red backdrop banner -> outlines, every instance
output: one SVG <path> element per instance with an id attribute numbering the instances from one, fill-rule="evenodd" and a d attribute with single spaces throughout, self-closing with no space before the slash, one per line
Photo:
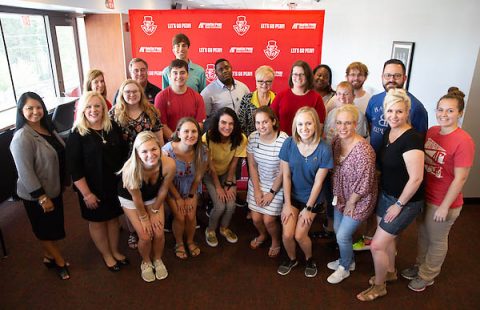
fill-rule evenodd
<path id="1" fill-rule="evenodd" d="M 277 92 L 288 87 L 288 81 L 291 65 L 297 60 L 304 60 L 314 67 L 320 63 L 321 59 L 324 19 L 325 11 L 284 11 L 262 10 L 129 10 L 129 16 L 133 57 L 145 58 L 149 65 L 149 81 L 161 87 L 162 71 L 174 58 L 171 40 L 176 33 L 185 33 L 191 41 L 188 58 L 205 69 L 208 83 L 216 78 L 213 65 L 217 59 L 224 58 L 230 61 L 235 78 L 247 84 L 251 91 L 255 89 L 254 71 L 261 65 L 270 65 L 277 72 L 273 88 Z"/>

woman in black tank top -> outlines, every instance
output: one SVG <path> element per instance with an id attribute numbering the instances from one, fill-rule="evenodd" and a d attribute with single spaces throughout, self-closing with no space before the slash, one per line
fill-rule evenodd
<path id="1" fill-rule="evenodd" d="M 163 227 L 164 223 L 164 204 L 168 189 L 175 175 L 175 161 L 167 156 L 161 156 L 161 146 L 155 134 L 149 131 L 144 131 L 137 135 L 134 144 L 134 150 L 122 169 L 122 184 L 119 193 L 124 211 L 139 236 L 138 249 L 142 257 L 141 270 L 141 277 L 147 282 L 151 282 L 156 279 L 161 280 L 167 277 L 168 273 L 161 259 L 165 243 Z"/>

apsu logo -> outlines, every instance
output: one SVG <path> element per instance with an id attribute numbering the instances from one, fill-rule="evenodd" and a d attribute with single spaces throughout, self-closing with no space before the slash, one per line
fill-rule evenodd
<path id="1" fill-rule="evenodd" d="M 248 31 L 250 27 L 251 26 L 247 24 L 246 16 L 237 16 L 236 24 L 232 26 L 234 27 L 233 28 L 238 35 L 241 36 L 245 35 Z"/>
<path id="2" fill-rule="evenodd" d="M 269 40 L 267 45 L 265 49 L 264 48 L 264 53 L 267 58 L 271 60 L 273 60 L 279 55 L 280 51 L 275 40 Z"/>
<path id="3" fill-rule="evenodd" d="M 143 25 L 142 23 L 141 27 L 145 34 L 150 35 L 151 35 L 156 31 L 157 25 L 155 25 L 153 20 L 152 16 L 144 16 Z"/>
<path id="4" fill-rule="evenodd" d="M 213 64 L 207 64 L 206 66 L 205 73 L 207 81 L 211 82 L 215 80 L 216 78 L 215 69 L 215 65 Z"/>

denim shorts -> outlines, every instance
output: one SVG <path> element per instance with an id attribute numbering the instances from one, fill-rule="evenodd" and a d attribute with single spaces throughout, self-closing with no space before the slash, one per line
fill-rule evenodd
<path id="1" fill-rule="evenodd" d="M 424 200 L 417 201 L 408 203 L 404 205 L 401 211 L 395 219 L 391 222 L 387 223 L 384 221 L 384 217 L 389 207 L 395 204 L 398 199 L 392 196 L 388 195 L 382 191 L 379 197 L 377 207 L 377 216 L 382 218 L 381 219 L 379 226 L 385 231 L 393 235 L 397 235 L 410 225 L 421 212 L 424 206 Z"/>

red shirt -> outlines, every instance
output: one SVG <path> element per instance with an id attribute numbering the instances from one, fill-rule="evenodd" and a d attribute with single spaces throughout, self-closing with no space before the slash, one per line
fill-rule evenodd
<path id="1" fill-rule="evenodd" d="M 176 128 L 177 122 L 183 117 L 194 117 L 200 124 L 206 119 L 205 105 L 202 96 L 189 87 L 187 87 L 187 91 L 182 94 L 176 94 L 169 86 L 156 95 L 154 103 L 155 107 L 160 111 L 160 117 L 162 124 L 166 124 L 173 132 Z"/>
<path id="2" fill-rule="evenodd" d="M 322 124 L 325 122 L 326 113 L 324 104 L 321 96 L 317 92 L 310 90 L 307 94 L 300 96 L 293 93 L 291 89 L 284 90 L 277 95 L 272 103 L 271 107 L 279 119 L 280 131 L 285 131 L 290 137 L 292 134 L 292 125 L 294 117 L 298 109 L 306 106 L 313 107 L 317 112 Z"/>
<path id="3" fill-rule="evenodd" d="M 426 189 L 426 201 L 436 206 L 440 206 L 454 178 L 454 168 L 459 167 L 471 167 L 473 163 L 475 146 L 471 137 L 462 129 L 458 128 L 450 134 L 444 135 L 440 134 L 440 126 L 434 126 L 429 129 L 426 134 L 425 151 Z M 461 192 L 449 208 L 457 208 L 463 205 L 463 196 Z"/>

